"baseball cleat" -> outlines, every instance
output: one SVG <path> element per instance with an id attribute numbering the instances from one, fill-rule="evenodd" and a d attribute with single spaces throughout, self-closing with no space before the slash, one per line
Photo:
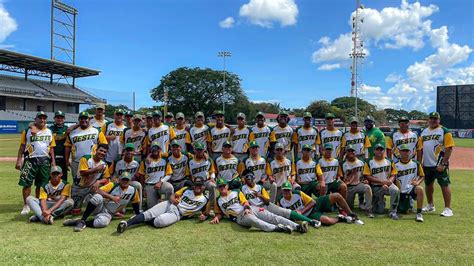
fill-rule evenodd
<path id="1" fill-rule="evenodd" d="M 54 223 L 54 217 L 52 216 L 50 216 L 49 220 L 45 220 L 45 224 L 53 225 Z"/>
<path id="2" fill-rule="evenodd" d="M 276 231 L 280 232 L 284 232 L 290 234 L 292 234 L 293 230 L 293 228 L 292 227 L 288 225 L 286 226 L 282 224 L 278 224 L 277 226 L 277 230 Z"/>
<path id="3" fill-rule="evenodd" d="M 85 221 L 81 220 L 79 220 L 73 230 L 75 232 L 81 232 L 84 228 L 85 230 L 86 226 Z"/>
<path id="4" fill-rule="evenodd" d="M 319 220 L 313 219 L 310 223 L 310 225 L 316 228 L 320 228 L 321 226 L 321 222 Z"/>
<path id="5" fill-rule="evenodd" d="M 423 216 L 422 213 L 417 213 L 416 216 L 416 220 L 415 218 L 416 222 L 424 222 Z"/>
<path id="6" fill-rule="evenodd" d="M 309 222 L 303 221 L 297 228 L 300 233 L 307 233 L 309 228 L 308 223 Z"/>
<path id="7" fill-rule="evenodd" d="M 40 221 L 39 220 L 37 216 L 35 215 L 29 217 L 29 222 L 32 223 Z"/>
<path id="8" fill-rule="evenodd" d="M 117 233 L 121 233 L 120 234 L 124 232 L 128 226 L 126 221 L 122 221 L 118 224 L 117 229 Z"/>
<path id="9" fill-rule="evenodd" d="M 353 222 L 353 218 L 349 216 L 345 216 L 345 215 L 340 214 L 338 215 L 337 216 L 337 217 L 339 221 L 340 222 L 351 223 Z"/>
<path id="10" fill-rule="evenodd" d="M 364 222 L 363 221 L 359 219 L 355 219 L 353 222 L 354 224 L 359 225 L 364 225 Z"/>
<path id="11" fill-rule="evenodd" d="M 422 208 L 422 212 L 435 212 L 436 210 L 435 206 L 430 204 L 426 205 L 426 206 Z"/>
<path id="12" fill-rule="evenodd" d="M 79 219 L 67 219 L 63 221 L 63 226 L 74 226 L 78 223 Z"/>
<path id="13" fill-rule="evenodd" d="M 399 217 L 397 213 L 393 211 L 389 213 L 389 217 L 393 219 L 391 220 L 399 220 Z"/>
<path id="14" fill-rule="evenodd" d="M 25 204 L 22 209 L 20 213 L 22 216 L 25 216 L 29 214 L 30 212 L 30 207 L 26 204 Z"/>
<path id="15" fill-rule="evenodd" d="M 449 208 L 446 207 L 440 215 L 444 217 L 449 217 L 453 216 L 453 211 Z"/>

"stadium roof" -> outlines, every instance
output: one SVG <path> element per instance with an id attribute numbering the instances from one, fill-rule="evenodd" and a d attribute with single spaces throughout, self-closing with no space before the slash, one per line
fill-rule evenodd
<path id="1" fill-rule="evenodd" d="M 11 71 L 16 72 L 35 71 L 47 74 L 60 75 L 68 77 L 77 78 L 99 75 L 100 71 L 82 67 L 76 66 L 71 64 L 53 60 L 46 59 L 38 57 L 6 50 L 0 49 L 0 70 Z M 9 66 L 15 68 L 23 69 L 23 71 L 8 68 L 3 66 Z"/>

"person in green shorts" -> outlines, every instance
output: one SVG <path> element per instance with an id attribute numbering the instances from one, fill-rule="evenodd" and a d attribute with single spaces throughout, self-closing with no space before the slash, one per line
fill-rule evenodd
<path id="1" fill-rule="evenodd" d="M 52 131 L 46 127 L 47 116 L 45 112 L 42 111 L 37 113 L 34 123 L 35 130 L 34 131 L 28 128 L 22 132 L 15 168 L 21 171 L 19 181 L 19 185 L 23 187 L 22 192 L 24 205 L 20 215 L 29 215 L 30 209 L 26 202 L 27 197 L 31 195 L 31 187 L 34 181 L 36 188 L 35 195 L 38 199 L 40 191 L 40 188 L 46 185 L 49 180 L 49 174 L 51 165 L 55 166 L 54 146 L 56 146 Z"/>
<path id="2" fill-rule="evenodd" d="M 333 225 L 339 222 L 353 223 L 362 225 L 364 223 L 358 218 L 357 214 L 353 213 L 344 198 L 338 193 L 334 193 L 320 197 L 315 200 L 303 192 L 297 190 L 293 190 L 291 183 L 287 181 L 282 186 L 283 195 L 278 201 L 279 205 L 284 208 L 293 210 L 309 218 L 319 220 L 324 225 Z M 340 214 L 336 217 L 330 217 L 324 214 L 330 212 L 332 212 L 338 208 L 349 214 L 345 215 Z"/>
<path id="3" fill-rule="evenodd" d="M 385 135 L 384 134 L 379 128 L 375 127 L 375 120 L 372 116 L 368 115 L 364 120 L 365 128 L 364 132 L 368 137 L 371 145 L 372 146 L 368 147 L 369 159 L 370 161 L 374 156 L 374 148 L 376 144 L 382 144 L 385 148 L 386 146 L 385 139 Z"/>
<path id="4" fill-rule="evenodd" d="M 55 159 L 56 165 L 60 166 L 62 170 L 62 179 L 64 183 L 67 183 L 67 174 L 68 170 L 67 165 L 65 159 L 65 147 L 64 145 L 67 137 L 68 131 L 68 127 L 64 124 L 65 118 L 65 114 L 61 111 L 56 111 L 54 118 L 54 124 L 49 127 L 53 134 L 56 145 L 54 148 Z"/>

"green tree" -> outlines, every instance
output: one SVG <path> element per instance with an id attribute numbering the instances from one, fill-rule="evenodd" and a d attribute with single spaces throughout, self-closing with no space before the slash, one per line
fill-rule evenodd
<path id="1" fill-rule="evenodd" d="M 324 118 L 325 114 L 332 111 L 330 103 L 324 100 L 316 100 L 318 101 L 313 101 L 306 109 L 307 111 L 312 113 L 313 117 L 318 118 Z"/>
<path id="2" fill-rule="evenodd" d="M 408 115 L 410 119 L 417 120 L 424 120 L 428 118 L 428 114 L 424 112 L 416 110 L 411 110 Z"/>
<path id="3" fill-rule="evenodd" d="M 210 114 L 219 109 L 222 109 L 222 101 L 225 101 L 226 106 L 233 105 L 238 101 L 248 100 L 243 91 L 240 85 L 241 80 L 238 75 L 226 71 L 226 87 L 224 92 L 223 87 L 223 71 L 218 71 L 207 68 L 206 69 L 181 67 L 173 71 L 162 77 L 159 85 L 151 90 L 151 96 L 155 101 L 163 103 L 165 101 L 164 96 L 165 89 L 168 91 L 168 102 L 169 110 L 174 111 L 180 111 L 189 116 L 198 111 L 202 111 L 206 114 Z"/>

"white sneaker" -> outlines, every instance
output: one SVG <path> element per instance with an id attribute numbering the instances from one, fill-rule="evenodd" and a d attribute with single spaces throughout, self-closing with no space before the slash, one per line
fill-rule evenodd
<path id="1" fill-rule="evenodd" d="M 433 205 L 428 204 L 427 206 L 426 204 L 426 206 L 422 208 L 422 212 L 435 212 L 436 210 L 435 206 Z"/>
<path id="2" fill-rule="evenodd" d="M 357 219 L 353 221 L 354 224 L 359 225 L 364 225 L 364 222 L 362 220 L 358 219 Z"/>
<path id="3" fill-rule="evenodd" d="M 26 203 L 23 207 L 23 208 L 20 213 L 22 216 L 25 216 L 29 214 L 30 212 L 30 208 Z"/>
<path id="4" fill-rule="evenodd" d="M 441 216 L 445 217 L 449 217 L 453 216 L 453 211 L 449 208 L 444 208 L 443 212 L 440 214 Z"/>
<path id="5" fill-rule="evenodd" d="M 417 213 L 416 216 L 416 220 L 415 218 L 416 222 L 424 222 L 423 216 L 422 213 Z"/>

